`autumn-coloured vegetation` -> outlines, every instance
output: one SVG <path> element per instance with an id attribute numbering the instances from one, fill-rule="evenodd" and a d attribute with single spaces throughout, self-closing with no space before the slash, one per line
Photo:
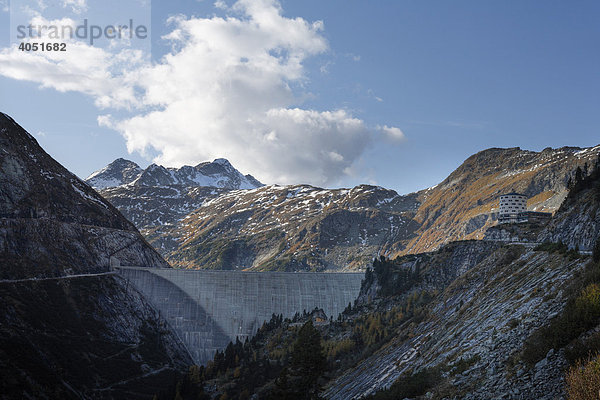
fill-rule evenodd
<path id="1" fill-rule="evenodd" d="M 566 386 L 567 398 L 570 400 L 596 400 L 600 398 L 600 354 L 585 361 L 579 361 L 569 369 L 566 375 Z"/>

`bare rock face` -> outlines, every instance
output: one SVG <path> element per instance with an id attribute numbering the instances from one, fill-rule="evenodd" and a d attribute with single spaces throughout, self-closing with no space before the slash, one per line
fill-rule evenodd
<path id="1" fill-rule="evenodd" d="M 39 145 L 35 139 L 6 114 L 0 114 L 0 279 L 10 279 L 67 275 L 77 273 L 103 272 L 108 270 L 110 256 L 118 257 L 124 264 L 144 266 L 167 266 L 161 256 L 146 243 L 133 224 L 124 218 L 119 211 L 90 187 L 51 158 Z"/>
<path id="2" fill-rule="evenodd" d="M 555 215 L 551 223 L 540 234 L 538 240 L 541 241 L 562 242 L 572 249 L 577 248 L 583 251 L 592 251 L 596 242 L 600 237 L 600 159 L 598 165 L 594 171 L 581 182 L 573 188 Z"/>
<path id="3" fill-rule="evenodd" d="M 51 158 L 39 145 L 35 139 L 7 115 L 0 113 L 0 187 L 0 214 L 1 218 L 24 219 L 48 218 L 65 223 L 75 223 L 122 230 L 135 231 L 135 227 L 120 215 L 120 213 L 90 187 Z"/>

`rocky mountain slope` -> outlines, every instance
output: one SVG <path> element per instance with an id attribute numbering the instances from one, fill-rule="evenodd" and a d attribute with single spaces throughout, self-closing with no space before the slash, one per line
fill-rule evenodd
<path id="1" fill-rule="evenodd" d="M 112 276 L 83 277 L 14 282 L 0 282 L 0 389 L 0 399 L 148 399 L 175 380 L 192 362 L 181 343 L 158 313 L 138 292 Z"/>
<path id="2" fill-rule="evenodd" d="M 415 237 L 410 240 L 400 254 L 416 253 L 437 248 L 442 244 L 453 240 L 472 239 L 481 239 L 486 229 L 495 223 L 494 211 L 498 209 L 498 195 L 514 191 L 528 195 L 528 210 L 554 212 L 558 208 L 567 194 L 569 180 L 573 180 L 577 167 L 590 170 L 595 165 L 600 153 L 600 146 L 585 149 L 570 147 L 556 149 L 548 148 L 540 152 L 522 150 L 518 148 L 485 150 L 470 157 L 441 183 L 430 190 L 419 192 L 421 204 L 414 218 L 420 226 Z"/>
<path id="3" fill-rule="evenodd" d="M 232 190 L 254 189 L 264 185 L 250 175 L 243 175 L 225 159 L 217 159 L 212 162 L 204 162 L 194 167 L 186 166 L 179 168 L 167 168 L 153 164 L 143 169 L 133 162 L 123 159 L 117 159 L 106 167 L 90 175 L 85 181 L 95 188 L 141 230 L 147 238 L 151 234 L 156 236 L 207 201 Z M 162 253 L 166 254 L 160 243 L 153 243 Z"/>
<path id="4" fill-rule="evenodd" d="M 417 372 L 437 375 L 437 381 L 422 382 L 422 395 L 429 391 L 431 397 L 554 399 L 564 396 L 564 375 L 568 365 L 599 350 L 597 343 L 600 326 L 600 299 L 597 295 L 600 279 L 600 263 L 559 244 L 538 246 L 506 245 L 490 250 L 481 247 L 486 241 L 441 248 L 440 252 L 450 252 L 452 256 L 436 260 L 427 254 L 402 257 L 390 264 L 375 266 L 375 273 L 363 287 L 354 320 L 364 314 L 389 310 L 413 292 L 434 290 L 424 318 L 409 325 L 399 325 L 383 347 L 330 383 L 326 391 L 326 398 L 337 399 L 356 398 L 373 393 L 379 388 L 389 388 L 395 380 L 406 383 L 415 378 Z M 550 224 L 539 233 L 537 241 L 566 239 L 572 248 L 596 247 L 600 242 L 598 210 L 600 206 L 600 169 L 576 184 Z M 399 290 L 394 281 L 416 267 L 420 274 L 408 290 Z M 433 272 L 457 277 L 449 284 L 426 277 Z M 460 262 L 470 253 L 482 255 L 468 263 Z"/>
<path id="5" fill-rule="evenodd" d="M 575 182 L 563 204 L 556 214 L 554 219 L 540 234 L 538 240 L 542 241 L 563 242 L 570 248 L 577 248 L 584 251 L 592 251 L 595 244 L 596 240 L 600 235 L 600 160 L 599 163 L 590 175 L 583 177 L 581 181 Z"/>
<path id="6" fill-rule="evenodd" d="M 359 268 L 369 264 L 372 258 L 385 244 L 411 235 L 417 227 L 411 220 L 416 204 L 413 196 L 398 196 L 396 192 L 377 187 L 363 185 L 352 189 L 329 190 L 303 185 L 289 186 L 270 186 L 248 191 L 232 191 L 207 202 L 197 210 L 185 217 L 175 226 L 159 235 L 152 231 L 148 237 L 153 244 L 167 251 L 169 261 L 178 266 L 229 269 L 248 269 L 273 270 L 277 269 L 308 270 Z"/>
<path id="7" fill-rule="evenodd" d="M 323 388 L 322 395 L 328 399 L 465 399 L 563 399 L 566 392 L 565 376 L 569 367 L 600 351 L 600 237 L 596 232 L 594 239 L 596 255 L 592 256 L 568 249 L 563 243 L 523 244 L 483 240 L 452 242 L 433 252 L 404 255 L 391 260 L 383 258 L 374 261 L 372 270 L 367 271 L 359 299 L 335 321 L 322 316 L 314 320 L 328 365 L 317 383 Z M 293 356 L 303 320 L 282 320 L 274 317 L 249 343 L 232 345 L 208 367 L 189 379 L 214 397 L 258 394 L 259 398 L 274 399 L 285 393 L 293 372 Z M 528 235 L 538 242 L 561 231 L 566 235 L 596 231 L 595 213 L 600 206 L 600 170 L 576 183 L 551 224 L 544 227 L 522 224 L 515 233 Z M 583 247 L 593 235 L 574 235 L 572 246 Z M 261 377 L 250 381 L 244 378 L 246 373 Z M 587 386 L 598 387 L 598 382 L 587 382 Z M 586 214 L 584 219 L 573 218 L 580 213 Z"/>
<path id="8" fill-rule="evenodd" d="M 51 276 L 88 272 L 104 272 L 108 269 L 110 257 L 114 255 L 125 264 L 144 266 L 167 266 L 160 255 L 148 245 L 132 223 L 125 219 L 118 210 L 86 184 L 51 158 L 25 130 L 4 114 L 0 115 L 0 279 L 9 279 Z"/>
<path id="9" fill-rule="evenodd" d="M 93 187 L 97 190 L 129 184 L 138 179 L 143 172 L 143 169 L 133 162 L 120 157 L 102 169 L 95 172 L 85 179 L 86 183 Z"/>
<path id="10" fill-rule="evenodd" d="M 0 373 L 0 398 L 80 399 L 149 398 L 161 383 L 174 378 L 191 360 L 180 342 L 166 327 L 166 323 L 140 295 L 109 270 L 110 257 L 116 257 L 126 264 L 142 266 L 169 267 L 160 255 L 150 247 L 131 222 L 90 187 L 51 158 L 38 144 L 33 137 L 8 116 L 0 113 Z"/>
<path id="11" fill-rule="evenodd" d="M 567 195 L 567 184 L 574 178 L 576 169 L 591 171 L 600 153 L 600 146 L 587 149 L 574 148 L 546 149 L 540 152 L 527 151 L 516 148 L 485 150 L 470 157 L 446 179 L 435 187 L 404 196 L 383 188 L 363 185 L 352 189 L 322 189 L 304 185 L 270 186 L 248 191 L 232 191 L 215 195 L 210 201 L 196 202 L 199 208 L 183 217 L 181 212 L 175 212 L 180 219 L 172 225 L 159 225 L 142 231 L 148 239 L 173 264 L 188 268 L 247 268 L 259 270 L 338 270 L 364 268 L 380 253 L 389 257 L 434 250 L 453 240 L 482 239 L 487 228 L 496 224 L 498 195 L 516 190 L 529 196 L 528 210 L 554 212 Z M 121 210 L 135 210 L 136 219 L 143 220 L 143 207 L 135 199 L 125 207 L 108 195 Z M 168 208 L 155 207 L 164 213 L 169 214 Z M 190 195 L 182 193 L 187 202 Z"/>
<path id="12" fill-rule="evenodd" d="M 424 303 L 427 311 L 421 317 L 397 326 L 392 325 L 387 328 L 394 332 L 381 348 L 331 382 L 326 391 L 326 398 L 337 399 L 359 398 L 391 386 L 394 381 L 411 376 L 418 371 L 428 371 L 437 374 L 437 382 L 429 384 L 425 391 L 435 393 L 434 398 L 452 397 L 481 399 L 486 398 L 554 398 L 562 394 L 564 369 L 567 364 L 563 353 L 546 349 L 541 358 L 529 365 L 522 354 L 527 338 L 559 314 L 567 301 L 566 294 L 575 275 L 582 273 L 588 260 L 569 260 L 568 256 L 539 251 L 521 246 L 506 246 L 482 253 L 480 262 L 463 264 L 464 272 L 460 273 L 458 252 L 479 252 L 479 248 L 468 246 L 464 248 L 448 248 L 453 255 L 441 263 L 448 281 L 428 282 L 427 275 L 439 268 L 439 255 L 419 255 L 416 260 L 398 260 L 393 268 L 399 271 L 416 266 L 425 272 L 421 280 L 407 290 L 386 295 L 366 286 L 364 290 L 379 293 L 363 304 L 349 320 L 358 320 L 366 313 L 381 313 L 403 303 L 410 295 L 428 293 L 430 299 Z M 381 281 L 376 278 L 372 285 L 381 285 Z M 399 272 L 390 272 L 388 276 L 394 277 Z"/>

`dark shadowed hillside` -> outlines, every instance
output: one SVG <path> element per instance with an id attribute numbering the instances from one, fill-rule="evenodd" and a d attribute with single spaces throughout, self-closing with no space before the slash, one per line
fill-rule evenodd
<path id="1" fill-rule="evenodd" d="M 90 187 L 51 158 L 38 144 L 34 138 L 5 114 L 0 115 L 0 279 L 12 279 L 29 277 L 56 276 L 84 272 L 104 272 L 108 270 L 110 256 L 113 255 L 121 260 L 123 264 L 146 266 L 167 266 L 159 254 L 146 243 L 133 224 L 126 220 L 119 211 Z"/>
<path id="2" fill-rule="evenodd" d="M 133 225 L 90 187 L 65 169 L 42 150 L 33 137 L 6 115 L 0 113 L 0 374 L 0 399 L 57 399 L 61 398 L 98 399 L 148 398 L 163 383 L 172 379 L 191 362 L 186 350 L 157 313 L 137 292 L 110 271 L 109 260 L 113 256 L 130 265 L 168 267 L 167 263 L 146 242 Z"/>

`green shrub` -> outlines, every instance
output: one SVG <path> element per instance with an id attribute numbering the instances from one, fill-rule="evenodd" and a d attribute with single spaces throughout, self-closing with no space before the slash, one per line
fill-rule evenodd
<path id="1" fill-rule="evenodd" d="M 532 334 L 526 341 L 523 353 L 523 359 L 531 365 L 542 359 L 551 348 L 558 349 L 563 347 L 586 331 L 597 325 L 600 315 L 600 285 L 593 283 L 586 286 L 580 293 L 575 300 L 568 303 L 565 309 L 560 316 L 554 318 L 547 326 L 543 327 Z"/>
<path id="2" fill-rule="evenodd" d="M 600 316 L 600 285 L 594 283 L 585 287 L 580 295 L 575 302 L 575 311 L 577 315 L 577 318 L 581 325 L 587 327 L 595 324 Z"/>
<path id="3" fill-rule="evenodd" d="M 339 341 L 327 341 L 324 345 L 328 360 L 335 360 L 339 355 L 351 352 L 356 348 L 356 343 L 351 339 L 347 338 Z"/>
<path id="4" fill-rule="evenodd" d="M 366 399 L 379 400 L 392 400 L 408 398 L 413 398 L 424 395 L 430 389 L 440 382 L 441 378 L 441 374 L 438 368 L 428 368 L 411 375 L 403 375 L 396 380 L 390 387 L 389 389 L 379 391 Z"/>
<path id="5" fill-rule="evenodd" d="M 534 251 L 545 251 L 551 253 L 557 252 L 561 254 L 566 254 L 568 251 L 568 247 L 561 241 L 557 242 L 559 243 L 549 242 L 545 242 L 539 245 L 534 248 Z"/>
<path id="6" fill-rule="evenodd" d="M 585 359 L 591 354 L 595 354 L 600 353 L 600 332 L 597 332 L 584 339 L 583 338 L 579 338 L 574 341 L 565 348 L 565 357 L 570 365 L 574 365 L 577 361 Z"/>
<path id="7" fill-rule="evenodd" d="M 454 369 L 452 372 L 453 375 L 457 375 L 461 374 L 474 365 L 479 361 L 480 361 L 480 356 L 478 354 L 466 359 L 462 358 L 455 362 L 454 367 L 453 365 Z"/>

